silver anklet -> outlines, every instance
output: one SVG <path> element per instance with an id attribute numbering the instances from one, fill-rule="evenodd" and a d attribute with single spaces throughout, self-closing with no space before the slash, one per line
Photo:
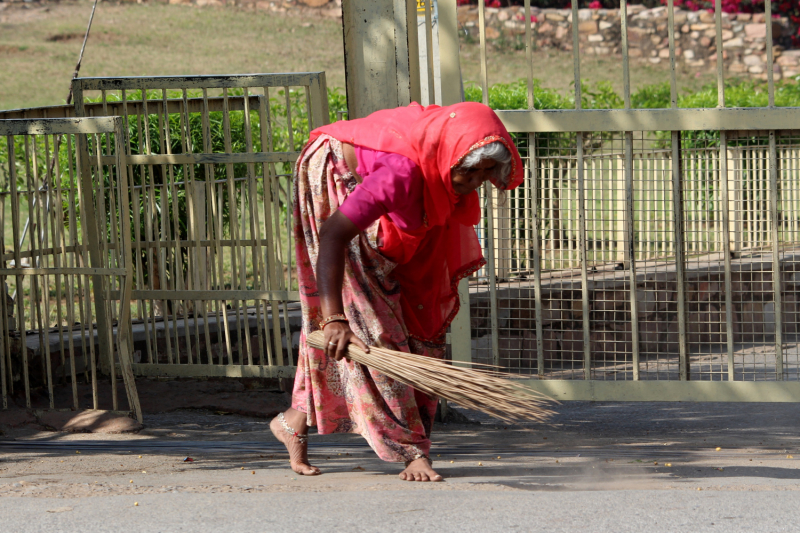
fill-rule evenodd
<path id="1" fill-rule="evenodd" d="M 428 455 L 420 454 L 414 454 L 413 459 L 405 461 L 405 466 L 407 467 L 415 460 L 421 459 L 425 459 L 429 464 L 431 467 L 432 465 L 432 461 Z"/>
<path id="2" fill-rule="evenodd" d="M 284 417 L 284 413 L 280 413 L 277 418 L 283 429 L 292 436 L 295 437 L 300 444 L 306 444 L 308 440 L 308 434 L 302 435 L 300 434 L 290 426 L 289 426 Z"/>

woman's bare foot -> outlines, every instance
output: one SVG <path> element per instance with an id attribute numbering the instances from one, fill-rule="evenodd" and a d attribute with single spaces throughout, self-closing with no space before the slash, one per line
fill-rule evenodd
<path id="1" fill-rule="evenodd" d="M 301 439 L 287 431 L 280 422 L 281 415 L 279 415 L 270 422 L 270 428 L 273 434 L 279 441 L 285 445 L 290 457 L 290 463 L 292 470 L 298 474 L 303 475 L 312 476 L 322 474 L 319 469 L 309 464 L 307 452 L 308 446 L 306 440 Z M 305 414 L 290 408 L 286 413 L 282 413 L 285 422 L 301 436 L 307 435 L 307 426 L 305 423 Z M 292 416 L 300 413 L 303 416 Z"/>
<path id="2" fill-rule="evenodd" d="M 400 479 L 407 481 L 420 481 L 425 482 L 432 481 L 437 482 L 445 480 L 442 476 L 433 470 L 430 460 L 426 456 L 406 463 L 406 468 L 399 475 Z"/>

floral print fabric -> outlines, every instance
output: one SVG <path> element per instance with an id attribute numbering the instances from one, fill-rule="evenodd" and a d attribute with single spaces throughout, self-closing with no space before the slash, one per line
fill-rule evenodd
<path id="1" fill-rule="evenodd" d="M 346 165 L 340 141 L 322 134 L 305 147 L 297 163 L 294 184 L 293 215 L 297 270 L 302 307 L 303 321 L 297 369 L 291 407 L 307 414 L 307 422 L 321 434 L 348 432 L 361 434 L 382 460 L 396 462 L 410 461 L 418 454 L 428 455 L 430 447 L 430 436 L 437 400 L 355 362 L 335 361 L 327 357 L 323 351 L 307 347 L 305 337 L 319 328 L 318 323 L 323 319 L 316 280 L 316 265 L 319 252 L 319 229 L 356 187 L 357 181 Z M 419 342 L 410 338 L 404 325 L 400 302 L 400 287 L 390 274 L 396 265 L 379 253 L 378 241 L 379 222 L 376 221 L 349 243 L 346 250 L 343 290 L 344 309 L 352 331 L 368 344 L 435 357 L 444 356 L 444 345 Z"/>

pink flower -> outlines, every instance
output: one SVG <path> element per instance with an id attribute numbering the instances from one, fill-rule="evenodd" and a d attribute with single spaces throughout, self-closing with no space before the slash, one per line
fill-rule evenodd
<path id="1" fill-rule="evenodd" d="M 602 7 L 602 5 L 600 1 L 598 0 L 593 0 L 589 5 L 588 7 L 591 9 L 601 9 Z"/>

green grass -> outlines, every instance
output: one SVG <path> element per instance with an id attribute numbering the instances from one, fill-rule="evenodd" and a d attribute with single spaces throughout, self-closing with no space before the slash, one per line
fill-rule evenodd
<path id="1" fill-rule="evenodd" d="M 203 8 L 157 4 L 119 4 L 101 3 L 98 7 L 81 72 L 81 76 L 124 76 L 312 71 L 325 70 L 329 87 L 344 87 L 344 66 L 341 23 L 335 20 L 229 8 Z M 0 72 L 14 74 L 0 77 L 0 109 L 54 105 L 64 102 L 91 8 L 91 2 L 81 0 L 25 10 L 14 7 L 0 14 Z M 535 50 L 532 73 L 546 86 L 565 94 L 572 92 L 573 66 L 571 53 L 557 50 Z M 512 82 L 528 76 L 526 53 L 511 46 L 488 49 L 489 84 Z M 619 95 L 622 91 L 621 61 L 616 57 L 583 56 L 580 76 L 591 84 L 607 80 Z M 667 65 L 634 62 L 631 66 L 632 91 L 669 79 Z M 480 78 L 479 46 L 465 40 L 460 46 L 464 82 L 478 82 Z M 714 79 L 713 72 L 685 68 L 678 63 L 679 92 L 695 91 Z"/>
<path id="2" fill-rule="evenodd" d="M 98 5 L 80 76 L 126 76 L 200 74 L 234 74 L 271 72 L 326 71 L 329 86 L 344 86 L 344 67 L 341 25 L 337 20 L 291 17 L 265 12 L 248 12 L 238 9 L 199 8 L 157 4 L 111 4 L 103 2 Z M 61 104 L 65 101 L 91 8 L 90 1 L 49 5 L 49 11 L 8 9 L 1 14 L 8 21 L 0 23 L 0 73 L 0 109 L 7 109 Z M 47 40 L 59 35 L 73 37 L 55 41 Z"/>
<path id="3" fill-rule="evenodd" d="M 571 96 L 574 79 L 573 59 L 572 53 L 553 49 L 538 49 L 533 53 L 533 77 L 543 81 L 543 87 L 556 89 L 562 94 Z M 490 48 L 487 52 L 488 76 L 490 86 L 499 83 L 511 83 L 528 76 L 528 65 L 525 50 L 514 50 L 509 48 L 498 50 Z M 618 57 L 581 56 L 580 79 L 593 84 L 607 80 L 616 93 L 621 95 L 623 90 L 622 60 Z M 630 66 L 632 94 L 645 87 L 669 80 L 668 65 L 664 64 L 654 65 L 648 63 L 632 62 Z M 677 78 L 679 94 L 697 91 L 703 86 L 715 80 L 714 70 L 690 69 L 679 62 L 677 66 Z M 476 43 L 461 42 L 461 62 L 464 81 L 479 84 L 480 78 L 480 49 Z"/>

